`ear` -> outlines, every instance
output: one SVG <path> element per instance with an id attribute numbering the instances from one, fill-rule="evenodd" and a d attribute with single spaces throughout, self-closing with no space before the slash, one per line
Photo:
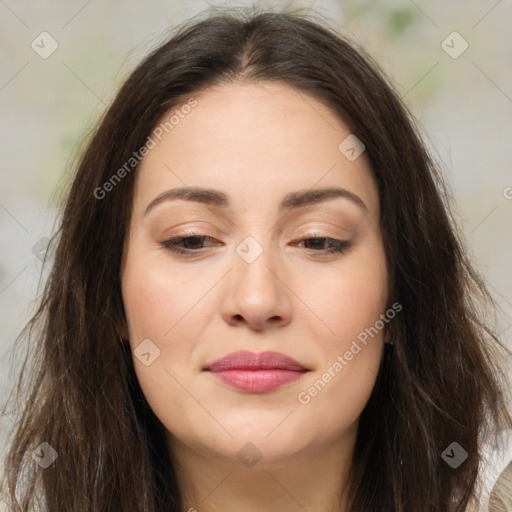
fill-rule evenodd
<path id="1" fill-rule="evenodd" d="M 126 320 L 123 314 L 123 318 L 117 321 L 116 324 L 118 331 L 121 336 L 123 340 L 128 340 L 129 338 L 128 330 Z"/>

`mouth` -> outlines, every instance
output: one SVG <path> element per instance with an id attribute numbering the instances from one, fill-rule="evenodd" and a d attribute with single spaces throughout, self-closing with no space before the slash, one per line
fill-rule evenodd
<path id="1" fill-rule="evenodd" d="M 209 372 L 219 381 L 229 387 L 250 393 L 262 393 L 269 392 L 299 379 L 310 370 L 288 356 L 276 352 L 268 351 L 257 354 L 247 351 L 239 351 L 222 358 L 212 363 L 202 370 Z"/>

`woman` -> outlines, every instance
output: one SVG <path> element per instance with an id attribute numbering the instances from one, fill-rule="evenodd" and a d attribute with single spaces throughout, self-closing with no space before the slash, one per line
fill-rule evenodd
<path id="1" fill-rule="evenodd" d="M 476 510 L 482 445 L 512 423 L 502 388 L 505 381 L 497 363 L 499 340 L 480 314 L 479 306 L 492 299 L 467 258 L 451 218 L 442 181 L 421 142 L 411 118 L 382 73 L 365 52 L 321 24 L 294 14 L 238 13 L 187 23 L 134 70 L 105 114 L 81 158 L 68 195 L 59 232 L 54 238 L 55 261 L 40 307 L 30 325 L 39 327 L 34 343 L 37 374 L 23 375 L 19 388 L 30 391 L 6 463 L 12 510 L 107 511 L 388 511 L 415 512 Z"/>

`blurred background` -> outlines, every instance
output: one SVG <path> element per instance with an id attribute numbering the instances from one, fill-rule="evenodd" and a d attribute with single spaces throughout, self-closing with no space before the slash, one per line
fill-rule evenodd
<path id="1" fill-rule="evenodd" d="M 511 347 L 512 331 L 512 143 L 512 0 L 461 0 L 449 2 L 427 0 L 343 1 L 339 0 L 271 2 L 258 1 L 174 0 L 126 1 L 62 0 L 44 1 L 0 0 L 0 326 L 0 404 L 4 402 L 18 372 L 23 349 L 13 343 L 35 308 L 41 289 L 42 256 L 59 212 L 60 191 L 72 171 L 73 158 L 84 137 L 113 98 L 121 82 L 146 54 L 166 38 L 170 28 L 197 14 L 216 7 L 253 5 L 275 11 L 307 8 L 328 19 L 330 24 L 362 44 L 384 69 L 419 122 L 452 191 L 455 216 L 478 269 L 483 273 L 501 308 L 498 319 L 502 339 Z M 4 451 L 4 433 L 10 426 L 9 417 L 3 417 L 0 429 L 0 460 Z"/>

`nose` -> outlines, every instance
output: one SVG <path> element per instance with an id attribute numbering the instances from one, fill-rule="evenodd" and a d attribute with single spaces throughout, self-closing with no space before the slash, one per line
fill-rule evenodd
<path id="1" fill-rule="evenodd" d="M 270 249 L 264 247 L 261 253 L 253 262 L 248 262 L 235 251 L 233 255 L 233 268 L 227 277 L 220 303 L 221 315 L 229 325 L 236 326 L 245 324 L 253 330 L 261 331 L 272 328 L 281 328 L 289 324 L 292 318 L 292 286 L 284 271 L 277 268 L 279 259 L 273 256 Z"/>

